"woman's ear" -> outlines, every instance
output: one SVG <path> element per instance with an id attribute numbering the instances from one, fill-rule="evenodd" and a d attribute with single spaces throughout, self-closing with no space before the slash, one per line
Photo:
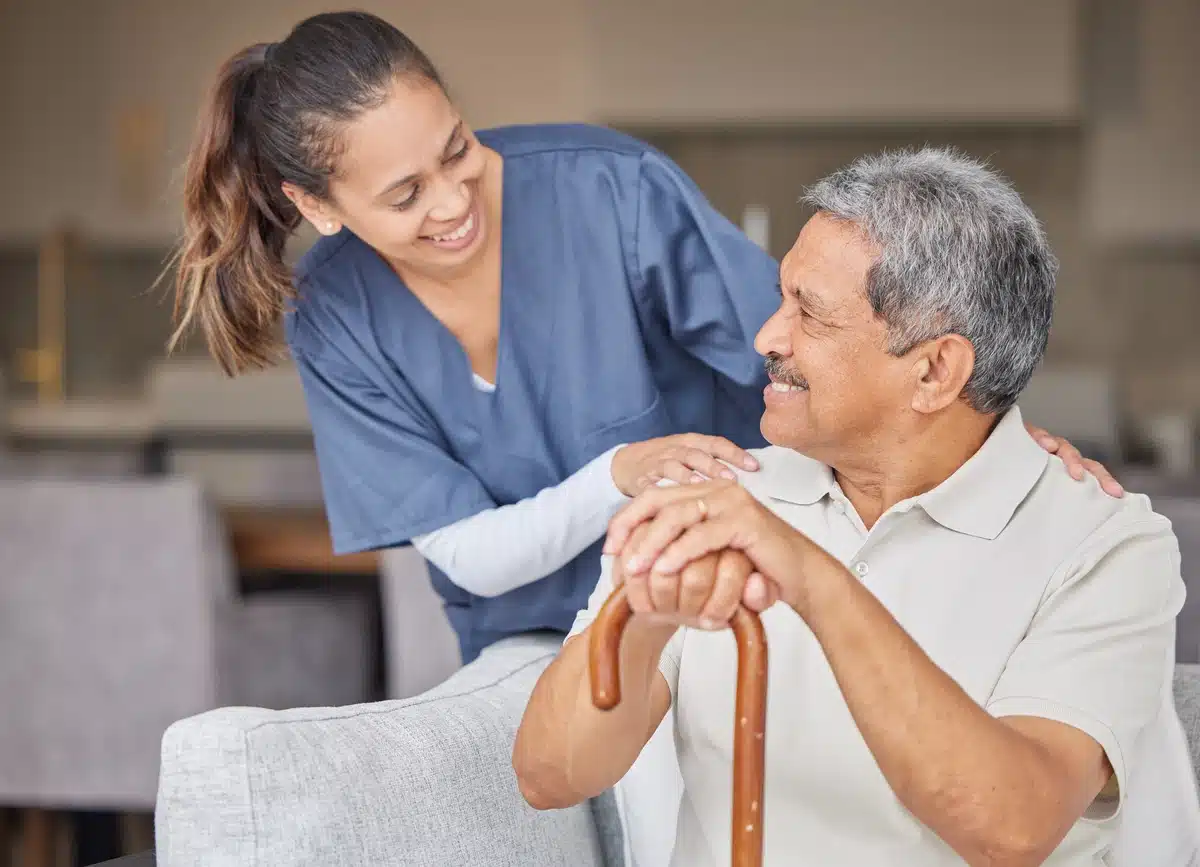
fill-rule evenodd
<path id="1" fill-rule="evenodd" d="M 313 226 L 320 234 L 329 236 L 334 235 L 341 231 L 342 225 L 338 219 L 329 213 L 329 208 L 322 202 L 315 197 L 292 184 L 285 182 L 281 188 L 283 193 L 297 209 L 303 218 Z"/>

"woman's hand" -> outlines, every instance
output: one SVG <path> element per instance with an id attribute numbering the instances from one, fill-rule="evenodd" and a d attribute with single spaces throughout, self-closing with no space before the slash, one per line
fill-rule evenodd
<path id="1" fill-rule="evenodd" d="M 722 461 L 749 471 L 758 470 L 758 462 L 747 452 L 725 438 L 689 433 L 658 438 L 624 446 L 612 457 L 611 474 L 615 485 L 626 497 L 633 497 L 664 479 L 683 484 L 719 478 L 732 480 L 737 477 Z"/>
<path id="2" fill-rule="evenodd" d="M 1037 443 L 1049 453 L 1057 455 L 1064 463 L 1070 475 L 1078 481 L 1082 481 L 1086 473 L 1095 477 L 1105 492 L 1114 497 L 1121 497 L 1124 493 L 1124 489 L 1101 463 L 1086 458 L 1066 439 L 1054 436 L 1043 429 L 1026 422 L 1027 430 Z"/>

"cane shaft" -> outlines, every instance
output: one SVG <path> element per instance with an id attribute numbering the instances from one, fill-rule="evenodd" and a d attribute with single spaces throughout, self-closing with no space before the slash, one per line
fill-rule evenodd
<path id="1" fill-rule="evenodd" d="M 764 788 L 767 673 L 767 648 L 764 630 L 758 615 L 740 606 L 731 622 L 738 651 L 738 665 L 734 728 L 731 859 L 733 867 L 761 867 L 763 842 L 763 792 Z M 589 674 L 594 706 L 601 710 L 610 710 L 620 704 L 620 642 L 632 613 L 623 588 L 617 588 L 602 607 L 591 629 L 589 651 Z"/>

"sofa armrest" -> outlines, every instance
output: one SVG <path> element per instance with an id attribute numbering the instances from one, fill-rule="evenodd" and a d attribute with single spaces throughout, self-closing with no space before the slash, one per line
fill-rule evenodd
<path id="1" fill-rule="evenodd" d="M 511 765 L 512 745 L 530 690 L 561 644 L 559 637 L 529 636 L 497 644 L 436 688 L 408 699 L 334 709 L 266 710 L 230 707 L 177 722 L 164 735 L 156 828 L 158 867 L 270 865 L 274 867 L 380 865 L 490 864 L 529 867 L 612 867 L 621 861 L 608 801 L 542 813 L 529 808 L 518 791 Z"/>
<path id="2" fill-rule="evenodd" d="M 1176 664 L 1174 676 L 1174 697 L 1176 709 L 1190 749 L 1194 773 L 1200 776 L 1200 664 Z"/>

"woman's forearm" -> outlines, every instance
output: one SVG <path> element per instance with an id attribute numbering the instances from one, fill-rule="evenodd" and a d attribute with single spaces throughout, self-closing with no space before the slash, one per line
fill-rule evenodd
<path id="1" fill-rule="evenodd" d="M 513 504 L 490 509 L 413 539 L 414 548 L 458 586 L 477 596 L 494 597 L 541 579 L 565 565 L 603 536 L 610 518 L 626 500 L 611 479 L 611 462 L 617 448 L 610 449 L 559 484 Z"/>

